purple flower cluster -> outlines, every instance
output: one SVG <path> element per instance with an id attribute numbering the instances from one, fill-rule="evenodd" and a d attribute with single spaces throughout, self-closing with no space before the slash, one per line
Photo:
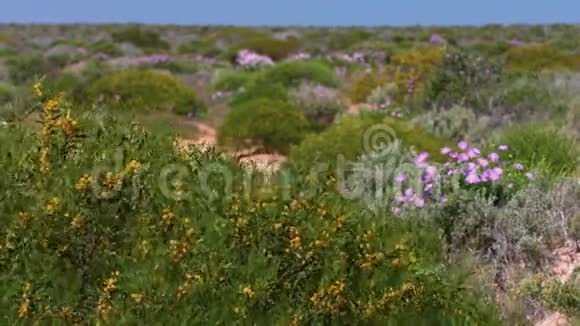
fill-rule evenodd
<path id="1" fill-rule="evenodd" d="M 435 33 L 431 35 L 429 42 L 432 44 L 443 44 L 447 43 L 447 40 L 440 35 Z"/>
<path id="2" fill-rule="evenodd" d="M 262 55 L 246 49 L 242 49 L 237 53 L 236 63 L 241 66 L 252 67 L 262 65 L 273 65 L 274 63 L 270 57 Z"/>
<path id="3" fill-rule="evenodd" d="M 405 182 L 414 181 L 406 174 L 399 174 L 394 180 L 404 189 L 396 198 L 394 205 L 393 212 L 398 213 L 403 208 L 422 208 L 429 202 L 435 201 L 441 203 L 447 202 L 447 196 L 435 193 L 434 189 L 438 182 L 445 182 L 446 178 L 453 177 L 459 177 L 468 185 L 488 183 L 497 183 L 505 173 L 507 162 L 503 162 L 497 152 L 492 152 L 485 155 L 476 147 L 471 147 L 466 141 L 457 142 L 457 150 L 447 147 L 441 148 L 440 153 L 448 157 L 449 161 L 438 168 L 429 162 L 430 153 L 424 152 L 420 153 L 415 159 L 414 164 L 419 173 L 418 183 L 419 187 L 404 187 Z M 523 171 L 525 166 L 516 162 L 513 166 L 514 171 Z M 510 148 L 506 145 L 500 145 L 497 150 L 505 151 Z M 531 180 L 535 176 L 528 171 L 525 175 Z M 508 188 L 514 186 L 509 183 Z"/>
<path id="4" fill-rule="evenodd" d="M 130 66 L 149 65 L 154 64 L 170 62 L 173 58 L 169 55 L 165 54 L 157 54 L 153 55 L 136 57 L 125 57 L 113 59 L 109 60 L 108 63 L 114 66 L 121 66 L 125 67 Z"/>

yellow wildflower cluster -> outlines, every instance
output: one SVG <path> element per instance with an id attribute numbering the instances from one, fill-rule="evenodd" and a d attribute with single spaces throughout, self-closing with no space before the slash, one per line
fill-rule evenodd
<path id="1" fill-rule="evenodd" d="M 302 243 L 300 230 L 296 227 L 290 227 L 289 233 L 290 241 L 290 248 L 296 250 L 300 250 L 302 247 Z"/>
<path id="2" fill-rule="evenodd" d="M 64 103 L 64 96 L 60 94 L 41 104 L 42 108 L 41 121 L 42 125 L 37 135 L 40 147 L 40 156 L 39 163 L 40 171 L 45 175 L 50 169 L 50 152 L 53 135 L 60 131 L 65 136 L 65 148 L 70 148 L 78 134 L 79 130 L 77 121 L 70 117 L 70 112 L 63 116 L 62 107 Z M 33 87 L 33 91 L 37 97 L 42 97 L 42 84 L 38 81 Z"/>
<path id="3" fill-rule="evenodd" d="M 130 160 L 127 165 L 125 169 L 124 173 L 134 174 L 137 172 L 141 165 L 137 160 Z"/>
<path id="4" fill-rule="evenodd" d="M 122 185 L 122 177 L 111 172 L 107 172 L 102 182 L 102 186 L 106 189 L 107 192 L 112 191 L 119 191 Z"/>
<path id="5" fill-rule="evenodd" d="M 22 211 L 23 212 L 19 212 L 18 215 L 20 221 L 23 225 L 27 225 L 30 222 L 31 218 L 30 214 L 26 212 Z"/>
<path id="6" fill-rule="evenodd" d="M 59 198 L 57 197 L 52 197 L 52 198 L 48 200 L 45 210 L 46 214 L 51 215 L 55 213 L 59 210 L 61 206 L 61 202 Z"/>
<path id="7" fill-rule="evenodd" d="M 38 81 L 33 84 L 33 94 L 37 97 L 39 98 L 42 97 L 43 93 L 42 88 L 42 83 L 39 81 Z"/>
<path id="8" fill-rule="evenodd" d="M 135 293 L 131 293 L 130 296 L 131 299 L 134 303 L 139 304 L 142 302 L 144 295 L 143 293 L 137 292 L 133 292 Z"/>
<path id="9" fill-rule="evenodd" d="M 100 317 L 106 320 L 114 308 L 113 307 L 110 302 L 112 297 L 112 293 L 116 290 L 119 276 L 121 274 L 117 271 L 114 271 L 109 278 L 104 281 L 103 286 L 102 293 L 98 300 L 97 305 L 97 312 Z"/>
<path id="10" fill-rule="evenodd" d="M 200 274 L 194 273 L 186 273 L 185 277 L 185 281 L 178 287 L 177 296 L 178 298 L 182 298 L 188 295 L 191 288 L 193 284 L 203 284 L 203 278 Z"/>
<path id="11" fill-rule="evenodd" d="M 81 176 L 77 182 L 76 186 L 74 187 L 80 192 L 86 192 L 93 183 L 94 181 L 93 177 L 86 174 L 82 176 Z"/>
<path id="12" fill-rule="evenodd" d="M 245 286 L 241 288 L 240 292 L 248 298 L 251 299 L 255 298 L 255 291 L 249 286 Z"/>
<path id="13" fill-rule="evenodd" d="M 191 246 L 187 240 L 170 240 L 169 242 L 169 246 L 170 256 L 173 262 L 177 263 L 183 259 L 185 257 L 191 252 Z"/>
<path id="14" fill-rule="evenodd" d="M 32 285 L 28 282 L 26 282 L 23 287 L 23 291 L 22 298 L 23 300 L 19 307 L 19 309 L 18 314 L 19 318 L 23 319 L 28 317 L 30 310 L 31 301 L 30 298 Z"/>
<path id="15" fill-rule="evenodd" d="M 337 314 L 345 308 L 348 303 L 344 297 L 345 284 L 343 280 L 337 280 L 327 289 L 320 289 L 311 296 L 310 301 L 315 307 L 322 311 L 326 313 Z"/>
<path id="16" fill-rule="evenodd" d="M 168 226 L 169 226 L 173 225 L 175 216 L 173 212 L 172 212 L 170 208 L 165 208 L 162 213 L 161 221 L 163 225 Z"/>

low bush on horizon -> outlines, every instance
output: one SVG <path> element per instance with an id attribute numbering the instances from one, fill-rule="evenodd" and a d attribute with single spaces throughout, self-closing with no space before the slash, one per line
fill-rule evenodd
<path id="1" fill-rule="evenodd" d="M 116 72 L 96 80 L 89 88 L 87 92 L 89 96 L 92 100 L 97 101 L 113 109 L 124 110 L 141 110 L 145 111 L 154 110 L 172 111 L 179 114 L 185 115 L 189 113 L 196 115 L 205 112 L 205 104 L 199 100 L 191 88 L 176 77 L 168 74 L 147 70 L 129 70 L 127 71 Z"/>

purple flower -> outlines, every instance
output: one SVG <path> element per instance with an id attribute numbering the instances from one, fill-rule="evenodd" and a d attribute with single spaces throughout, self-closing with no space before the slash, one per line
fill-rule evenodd
<path id="1" fill-rule="evenodd" d="M 396 215 L 398 215 L 400 213 L 401 209 L 397 207 L 392 207 L 392 213 Z"/>
<path id="2" fill-rule="evenodd" d="M 514 164 L 514 168 L 519 171 L 523 170 L 524 168 L 525 167 L 521 164 L 519 163 L 515 163 L 517 164 Z"/>
<path id="3" fill-rule="evenodd" d="M 437 168 L 434 166 L 427 166 L 425 170 L 425 173 L 430 176 L 435 176 L 437 172 Z"/>
<path id="4" fill-rule="evenodd" d="M 396 177 L 396 181 L 399 183 L 403 183 L 407 178 L 406 174 L 402 173 L 400 174 Z"/>
<path id="5" fill-rule="evenodd" d="M 450 152 L 452 153 L 449 153 L 449 157 L 455 159 L 458 157 L 458 154 L 454 152 Z"/>
<path id="6" fill-rule="evenodd" d="M 462 163 L 467 161 L 469 160 L 469 156 L 467 154 L 463 153 L 462 153 L 458 155 L 457 160 L 458 163 Z"/>
<path id="7" fill-rule="evenodd" d="M 482 180 L 486 182 L 491 181 L 491 182 L 495 182 L 499 180 L 501 174 L 499 172 L 501 171 L 494 169 L 490 170 L 487 170 L 482 173 Z"/>
<path id="8" fill-rule="evenodd" d="M 417 197 L 414 202 L 415 206 L 418 208 L 423 208 L 425 204 L 425 202 L 423 198 Z"/>
<path id="9" fill-rule="evenodd" d="M 435 33 L 431 35 L 429 42 L 432 44 L 443 44 L 447 42 L 441 35 Z"/>
<path id="10" fill-rule="evenodd" d="M 480 150 L 476 148 L 470 148 L 468 151 L 468 155 L 470 158 L 474 158 L 480 155 Z"/>
<path id="11" fill-rule="evenodd" d="M 498 149 L 502 151 L 506 151 L 510 148 L 506 145 L 500 145 L 499 144 Z"/>
<path id="12" fill-rule="evenodd" d="M 421 152 L 417 157 L 415 161 L 416 166 L 421 168 L 426 166 L 426 161 L 427 161 L 429 157 L 429 153 L 425 152 Z"/>
<path id="13" fill-rule="evenodd" d="M 499 155 L 497 153 L 493 152 L 489 154 L 488 157 L 490 161 L 495 163 L 499 161 Z"/>
<path id="14" fill-rule="evenodd" d="M 236 63 L 242 66 L 247 66 L 268 65 L 273 65 L 274 63 L 271 58 L 256 53 L 246 49 L 242 49 L 237 53 Z"/>
<path id="15" fill-rule="evenodd" d="M 485 158 L 481 158 L 477 160 L 478 163 L 480 167 L 487 167 L 489 164 L 488 160 L 484 159 Z"/>
<path id="16" fill-rule="evenodd" d="M 535 178 L 534 174 L 533 174 L 529 172 L 525 174 L 527 175 L 526 176 L 531 180 L 535 179 Z"/>
<path id="17" fill-rule="evenodd" d="M 441 154 L 446 155 L 450 153 L 451 153 L 452 149 L 451 151 L 451 148 L 447 147 L 445 147 L 441 149 Z"/>
<path id="18" fill-rule="evenodd" d="M 466 141 L 462 141 L 457 144 L 457 146 L 458 148 L 464 151 L 467 150 L 468 146 L 468 143 Z"/>
<path id="19" fill-rule="evenodd" d="M 477 174 L 475 173 L 469 173 L 465 179 L 468 184 L 475 184 L 480 182 L 481 181 Z"/>
<path id="20" fill-rule="evenodd" d="M 449 170 L 447 173 L 447 176 L 452 176 L 456 174 L 457 174 L 458 171 L 455 169 L 451 169 L 453 170 Z"/>
<path id="21" fill-rule="evenodd" d="M 444 195 L 442 195 L 439 199 L 440 202 L 443 203 L 447 203 L 448 199 L 448 197 Z"/>
<path id="22" fill-rule="evenodd" d="M 407 197 L 403 196 L 404 195 L 400 195 L 396 197 L 396 201 L 400 203 L 403 203 L 407 201 Z"/>
<path id="23" fill-rule="evenodd" d="M 410 197 L 414 195 L 414 192 L 412 188 L 408 188 L 404 191 L 404 195 L 407 197 Z"/>

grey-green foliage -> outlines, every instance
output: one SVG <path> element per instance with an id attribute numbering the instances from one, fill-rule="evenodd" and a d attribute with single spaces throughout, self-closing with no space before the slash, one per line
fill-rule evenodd
<path id="1" fill-rule="evenodd" d="M 580 196 L 580 186 L 576 180 L 562 179 L 547 190 L 541 183 L 532 183 L 525 189 L 517 193 L 504 205 L 499 206 L 494 198 L 478 193 L 464 191 L 453 195 L 453 201 L 446 207 L 436 213 L 444 231 L 451 249 L 457 251 L 469 248 L 477 251 L 498 267 L 518 261 L 526 261 L 530 267 L 541 267 L 548 255 L 548 243 L 562 241 L 573 236 L 578 237 L 570 232 L 570 220 L 580 213 L 580 205 L 577 200 Z"/>
<path id="2" fill-rule="evenodd" d="M 366 207 L 378 214 L 390 209 L 396 196 L 400 191 L 397 183 L 395 179 L 401 173 L 408 175 L 416 174 L 419 171 L 413 166 L 414 151 L 407 149 L 398 139 L 383 145 L 378 149 L 362 155 L 356 161 L 345 164 L 343 173 L 339 173 L 338 179 L 342 194 L 348 197 L 359 201 Z"/>
<path id="3" fill-rule="evenodd" d="M 329 126 L 334 122 L 337 115 L 347 109 L 340 97 L 338 90 L 321 85 L 307 82 L 303 82 L 300 87 L 290 92 L 290 97 L 293 103 L 304 115 L 310 123 L 313 128 L 319 130 L 323 129 Z"/>
<path id="4" fill-rule="evenodd" d="M 373 90 L 367 99 L 367 103 L 379 106 L 384 105 L 388 106 L 392 104 L 396 95 L 398 91 L 398 86 L 394 83 L 390 83 L 383 86 L 379 86 Z"/>
<path id="5" fill-rule="evenodd" d="M 457 141 L 467 139 L 475 133 L 474 127 L 476 124 L 476 115 L 472 110 L 461 105 L 455 105 L 448 109 L 437 109 L 426 113 L 415 118 L 414 122 L 436 136 Z"/>

